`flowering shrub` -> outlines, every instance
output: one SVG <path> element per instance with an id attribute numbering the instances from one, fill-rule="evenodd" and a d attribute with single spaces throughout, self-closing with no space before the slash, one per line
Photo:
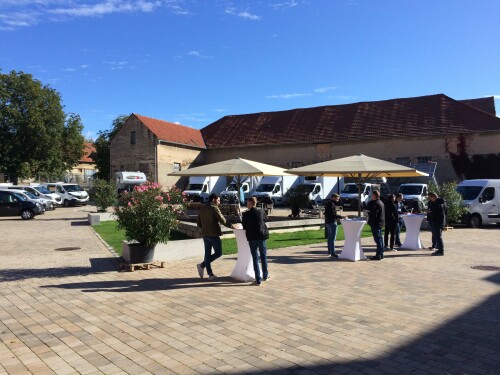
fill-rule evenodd
<path id="1" fill-rule="evenodd" d="M 185 207 L 185 200 L 179 189 L 173 188 L 166 192 L 163 192 L 159 184 L 149 182 L 144 185 L 134 187 L 133 191 L 129 193 L 126 192 L 121 196 L 115 209 L 115 214 L 119 227 L 125 230 L 126 238 L 130 241 L 135 241 L 143 245 L 153 246 L 161 242 L 166 242 L 169 238 L 171 230 L 177 228 L 178 224 L 177 215 L 181 213 Z"/>

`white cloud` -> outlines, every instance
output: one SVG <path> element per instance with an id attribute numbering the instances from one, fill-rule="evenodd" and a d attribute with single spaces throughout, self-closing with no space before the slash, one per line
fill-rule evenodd
<path id="1" fill-rule="evenodd" d="M 179 15 L 186 15 L 191 13 L 181 6 L 183 0 L 77 0 L 0 0 L 0 30 L 13 30 L 22 27 L 32 26 L 42 21 L 51 22 L 81 17 L 102 17 L 110 14 L 129 13 L 148 13 L 152 12 L 158 8 L 164 7 L 170 10 L 172 14 Z"/>
<path id="2" fill-rule="evenodd" d="M 247 10 L 243 11 L 239 11 L 234 8 L 226 8 L 225 11 L 226 14 L 234 15 L 235 16 L 248 20 L 256 21 L 261 19 L 261 17 L 257 15 L 251 13 Z"/>
<path id="3" fill-rule="evenodd" d="M 355 96 L 343 95 L 331 95 L 327 96 L 328 99 L 332 99 L 347 100 L 352 100 L 357 98 Z"/>
<path id="4" fill-rule="evenodd" d="M 483 97 L 493 97 L 495 101 L 496 100 L 500 100 L 500 95 L 486 95 Z"/>
<path id="5" fill-rule="evenodd" d="M 269 4 L 269 6 L 275 9 L 282 9 L 295 7 L 299 5 L 299 3 L 298 2 L 294 0 L 289 0 L 291 1 L 285 1 L 281 3 L 275 3 Z"/>
<path id="6" fill-rule="evenodd" d="M 196 57 L 202 59 L 209 59 L 213 57 L 205 55 L 200 51 L 194 50 L 187 52 L 187 55 L 192 57 Z"/>
<path id="7" fill-rule="evenodd" d="M 77 70 L 74 68 L 65 68 L 64 71 L 69 72 L 73 72 Z"/>
<path id="8" fill-rule="evenodd" d="M 214 109 L 214 112 L 218 112 L 219 113 L 223 112 L 227 112 L 227 109 Z"/>
<path id="9" fill-rule="evenodd" d="M 84 133 L 84 137 L 87 139 L 91 139 L 93 141 L 95 140 L 97 136 L 97 132 L 95 131 L 88 130 Z"/>
<path id="10" fill-rule="evenodd" d="M 85 69 L 89 67 L 89 65 L 85 64 L 84 64 L 80 65 L 81 70 L 82 69 Z"/>
<path id="11" fill-rule="evenodd" d="M 295 98 L 311 96 L 311 94 L 309 93 L 290 93 L 286 94 L 272 95 L 266 96 L 266 98 L 271 99 L 291 99 Z"/>
<path id="12" fill-rule="evenodd" d="M 325 87 L 314 89 L 314 92 L 319 93 L 323 93 L 334 90 L 337 88 L 334 86 L 327 86 L 329 87 Z"/>

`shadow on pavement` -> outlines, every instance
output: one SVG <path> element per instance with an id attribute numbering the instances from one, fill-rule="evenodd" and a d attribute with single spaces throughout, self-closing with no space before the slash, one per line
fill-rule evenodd
<path id="1" fill-rule="evenodd" d="M 0 282 L 14 281 L 35 278 L 58 278 L 70 276 L 80 276 L 90 274 L 101 273 L 115 271 L 118 269 L 118 263 L 117 258 L 113 257 L 108 258 L 93 258 L 89 259 L 90 263 L 90 267 L 85 267 L 81 266 L 77 267 L 58 267 L 34 269 L 33 268 L 27 269 L 0 269 Z"/>
<path id="2" fill-rule="evenodd" d="M 245 374 L 270 374 L 274 375 L 283 374 L 383 374 L 454 374 L 458 375 L 487 374 L 499 374 L 500 364 L 500 293 L 488 298 L 480 304 L 461 315 L 437 327 L 433 330 L 421 336 L 413 337 L 409 343 L 401 346 L 386 354 L 376 356 L 371 360 L 339 361 L 327 361 L 322 364 L 307 366 L 298 365 L 282 369 L 253 372 L 245 372 Z M 500 273 L 496 273 L 484 279 L 500 285 Z M 381 345 L 381 352 L 386 350 Z M 285 348 L 276 347 L 279 351 Z"/>
<path id="3" fill-rule="evenodd" d="M 51 288 L 74 289 L 81 289 L 82 292 L 132 292 L 155 291 L 161 291 L 178 289 L 199 288 L 226 287 L 248 286 L 250 282 L 239 282 L 227 277 L 222 277 L 218 278 L 214 281 L 210 281 L 196 277 L 197 278 L 183 278 L 171 279 L 159 278 L 132 280 L 108 281 L 102 281 L 75 283 L 70 283 L 64 284 L 40 286 L 42 287 Z"/>

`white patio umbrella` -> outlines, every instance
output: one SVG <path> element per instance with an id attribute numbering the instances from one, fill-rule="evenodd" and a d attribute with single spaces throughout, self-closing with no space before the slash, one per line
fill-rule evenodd
<path id="1" fill-rule="evenodd" d="M 243 181 L 243 177 L 250 176 L 285 176 L 290 175 L 282 168 L 271 165 L 240 158 L 236 158 L 223 161 L 187 169 L 185 170 L 171 173 L 170 175 L 181 176 L 236 176 L 237 191 L 240 192 L 240 187 Z"/>
<path id="2" fill-rule="evenodd" d="M 353 156 L 322 162 L 306 166 L 290 169 L 285 172 L 293 174 L 305 176 L 324 176 L 347 177 L 357 178 L 358 184 L 358 216 L 361 216 L 361 185 L 367 180 L 378 177 L 415 177 L 428 176 L 428 174 L 418 171 L 414 169 L 361 154 L 358 154 Z"/>

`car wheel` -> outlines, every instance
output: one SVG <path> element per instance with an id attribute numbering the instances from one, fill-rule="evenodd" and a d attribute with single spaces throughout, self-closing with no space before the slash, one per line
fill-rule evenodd
<path id="1" fill-rule="evenodd" d="M 480 215 L 478 214 L 472 214 L 468 220 L 468 226 L 474 228 L 478 228 L 482 226 L 482 220 Z"/>
<path id="2" fill-rule="evenodd" d="M 21 218 L 24 220 L 29 220 L 33 218 L 34 216 L 34 215 L 33 211 L 26 209 L 21 212 Z"/>
<path id="3" fill-rule="evenodd" d="M 69 200 L 64 200 L 63 205 L 65 207 L 69 207 L 70 205 L 70 204 Z"/>

